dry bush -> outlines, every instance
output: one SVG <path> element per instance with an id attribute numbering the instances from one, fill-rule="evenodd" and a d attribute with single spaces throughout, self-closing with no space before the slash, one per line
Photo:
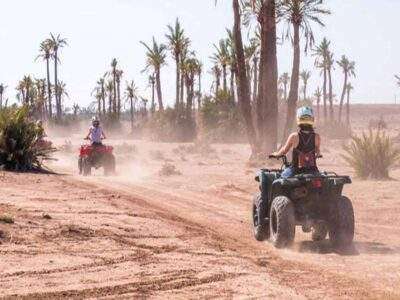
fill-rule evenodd
<path id="1" fill-rule="evenodd" d="M 0 215 L 0 222 L 2 222 L 8 224 L 13 224 L 14 222 L 14 218 L 11 216 L 4 214 L 2 215 Z"/>
<path id="2" fill-rule="evenodd" d="M 374 179 L 385 179 L 389 178 L 389 169 L 395 165 L 400 158 L 400 150 L 395 147 L 391 138 L 382 131 L 380 130 L 377 131 L 369 130 L 368 134 L 364 132 L 361 136 L 353 136 L 349 145 L 344 146 L 344 149 L 347 155 L 342 155 L 346 161 L 355 171 L 358 177 L 365 179 L 369 178 Z"/>
<path id="3" fill-rule="evenodd" d="M 159 175 L 162 176 L 166 176 L 181 175 L 181 172 L 178 170 L 177 169 L 175 165 L 169 163 L 165 163 L 162 167 L 160 171 L 159 170 Z"/>

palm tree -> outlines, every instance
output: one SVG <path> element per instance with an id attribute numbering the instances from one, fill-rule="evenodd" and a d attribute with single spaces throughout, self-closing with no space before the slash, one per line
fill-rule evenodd
<path id="1" fill-rule="evenodd" d="M 53 52 L 52 57 L 54 60 L 54 76 L 55 88 L 54 86 L 55 91 L 58 91 L 58 64 L 60 60 L 59 59 L 59 54 L 58 52 L 60 48 L 62 48 L 67 45 L 67 40 L 63 38 L 61 38 L 60 33 L 56 36 L 51 33 L 50 34 L 51 38 L 47 40 L 47 43 L 49 43 L 51 48 L 52 54 Z M 56 102 L 57 118 L 60 119 L 61 117 L 62 112 L 60 94 L 56 94 Z"/>
<path id="2" fill-rule="evenodd" d="M 131 130 L 133 133 L 134 127 L 134 107 L 136 102 L 138 98 L 138 89 L 133 80 L 131 82 L 127 82 L 126 84 L 125 97 L 128 102 L 129 100 L 130 105 L 131 123 Z"/>
<path id="3" fill-rule="evenodd" d="M 222 69 L 223 85 L 223 90 L 227 92 L 227 67 L 230 61 L 231 57 L 230 58 L 229 45 L 228 40 L 224 39 L 221 39 L 218 45 L 213 44 L 216 52 L 211 56 L 212 61 L 216 64 L 220 65 Z"/>
<path id="4" fill-rule="evenodd" d="M 30 75 L 25 75 L 21 81 L 19 81 L 17 88 L 18 94 L 17 96 L 22 103 L 27 106 L 31 105 L 33 102 L 33 97 L 34 83 Z"/>
<path id="5" fill-rule="evenodd" d="M 3 109 L 3 96 L 6 89 L 8 87 L 4 85 L 5 84 L 0 84 L 0 109 Z"/>
<path id="6" fill-rule="evenodd" d="M 339 112 L 339 122 L 341 122 L 342 116 L 342 110 L 347 90 L 348 78 L 352 76 L 355 76 L 355 63 L 354 61 L 350 61 L 345 55 L 343 55 L 340 61 L 337 62 L 340 67 L 341 67 L 344 74 L 344 81 L 342 93 L 340 101 Z"/>
<path id="7" fill-rule="evenodd" d="M 113 114 L 113 97 L 114 87 L 113 80 L 108 80 L 106 84 L 105 85 L 105 89 L 108 95 L 108 110 L 110 118 Z"/>
<path id="8" fill-rule="evenodd" d="M 46 112 L 46 79 L 35 79 L 34 83 L 36 90 L 36 97 L 35 101 L 36 111 L 38 114 L 40 119 L 42 120 L 45 118 Z"/>
<path id="9" fill-rule="evenodd" d="M 308 47 L 312 47 L 314 43 L 314 35 L 311 26 L 311 21 L 321 26 L 325 26 L 319 17 L 329 14 L 331 12 L 323 7 L 323 0 L 282 0 L 280 8 L 280 13 L 282 17 L 288 24 L 288 28 L 286 36 L 292 40 L 294 50 L 293 53 L 293 64 L 290 89 L 288 101 L 288 110 L 285 129 L 284 137 L 287 137 L 294 123 L 296 107 L 297 106 L 299 86 L 300 52 L 300 30 L 302 30 L 305 40 L 305 50 L 307 51 Z M 293 37 L 291 34 L 290 28 L 293 27 Z"/>
<path id="10" fill-rule="evenodd" d="M 311 72 L 305 70 L 300 73 L 300 77 L 303 83 L 303 100 L 306 101 L 307 99 L 307 89 L 308 83 L 311 77 Z"/>
<path id="11" fill-rule="evenodd" d="M 167 47 L 163 44 L 158 44 L 153 36 L 153 42 L 151 47 L 145 43 L 141 41 L 141 44 L 145 47 L 147 51 L 146 55 L 147 59 L 145 69 L 146 70 L 152 69 L 155 75 L 156 79 L 156 85 L 158 100 L 159 108 L 160 112 L 164 110 L 162 95 L 161 82 L 161 67 L 166 64 L 166 53 Z"/>
<path id="12" fill-rule="evenodd" d="M 346 124 L 349 129 L 350 127 L 350 96 L 351 92 L 354 88 L 351 83 L 348 83 L 346 87 L 347 96 L 346 113 Z"/>
<path id="13" fill-rule="evenodd" d="M 121 101 L 120 86 L 121 80 L 123 73 L 123 71 L 121 70 L 116 70 L 115 78 L 117 86 L 117 104 L 118 118 L 120 118 L 121 110 Z"/>
<path id="14" fill-rule="evenodd" d="M 151 88 L 152 93 L 151 102 L 151 113 L 154 113 L 155 111 L 155 86 L 156 80 L 155 82 L 155 77 L 154 75 L 150 75 L 149 78 L 149 84 Z"/>
<path id="15" fill-rule="evenodd" d="M 113 82 L 113 97 L 112 95 L 113 103 L 113 111 L 115 115 L 117 112 L 117 90 L 116 92 L 117 86 L 117 66 L 118 62 L 116 58 L 113 58 L 111 62 L 111 66 L 112 70 L 111 69 L 111 74 Z"/>
<path id="16" fill-rule="evenodd" d="M 51 90 L 50 71 L 50 61 L 53 57 L 52 49 L 52 45 L 49 39 L 48 39 L 40 43 L 40 53 L 37 57 L 36 60 L 40 58 L 46 61 L 46 66 L 47 86 L 47 91 L 48 107 L 49 117 L 52 118 L 52 97 Z"/>
<path id="17" fill-rule="evenodd" d="M 202 77 L 203 65 L 199 60 L 197 63 L 196 74 L 198 78 L 198 90 L 197 95 L 198 99 L 197 100 L 198 104 L 198 108 L 199 112 L 201 108 L 202 88 Z"/>
<path id="18" fill-rule="evenodd" d="M 237 68 L 237 90 L 238 100 L 240 104 L 239 106 L 243 117 L 247 134 L 252 151 L 252 156 L 256 155 L 258 147 L 256 140 L 257 139 L 253 121 L 252 116 L 251 97 L 251 93 L 246 68 L 246 64 L 245 57 L 241 27 L 242 22 L 241 17 L 241 13 L 240 9 L 239 0 L 233 0 L 234 25 L 233 34 L 234 43 L 236 52 Z"/>
<path id="19" fill-rule="evenodd" d="M 318 87 L 314 94 L 315 99 L 316 97 L 317 109 L 317 123 L 319 123 L 320 117 L 320 104 L 322 95 L 322 91 L 321 91 L 320 87 Z"/>
<path id="20" fill-rule="evenodd" d="M 180 75 L 181 68 L 180 63 L 182 51 L 187 48 L 190 43 L 189 39 L 185 37 L 184 32 L 182 28 L 178 18 L 177 17 L 174 27 L 170 25 L 167 26 L 169 33 L 165 35 L 168 40 L 168 46 L 174 58 L 176 65 L 176 101 L 175 106 L 178 107 L 180 100 L 180 87 L 181 73 Z"/>
<path id="21" fill-rule="evenodd" d="M 287 88 L 290 81 L 290 77 L 289 73 L 286 72 L 282 74 L 279 79 L 279 83 L 283 86 L 284 94 L 284 100 L 287 101 Z"/>
<path id="22" fill-rule="evenodd" d="M 220 90 L 220 84 L 221 74 L 221 70 L 217 64 L 216 63 L 212 69 L 211 68 L 211 73 L 212 73 L 215 79 L 214 78 L 215 84 L 215 95 L 217 95 L 219 90 Z"/>
<path id="23" fill-rule="evenodd" d="M 97 82 L 97 87 L 98 91 L 101 96 L 102 104 L 102 112 L 104 116 L 106 113 L 106 102 L 105 97 L 106 99 L 105 82 L 105 74 L 103 77 L 99 78 L 99 79 Z"/>
<path id="24" fill-rule="evenodd" d="M 66 85 L 64 82 L 60 81 L 54 86 L 54 92 L 56 96 L 59 100 L 59 113 L 58 118 L 60 121 L 62 114 L 62 105 L 64 96 L 69 97 L 68 93 L 66 89 Z"/>
<path id="25" fill-rule="evenodd" d="M 315 65 L 317 68 L 321 69 L 321 73 L 323 76 L 323 95 L 324 115 L 324 119 L 326 123 L 327 117 L 327 85 L 328 75 L 327 71 L 328 63 L 328 58 L 330 55 L 330 43 L 325 37 L 320 44 L 314 51 L 313 56 L 316 56 Z"/>
<path id="26" fill-rule="evenodd" d="M 327 68 L 328 82 L 329 92 L 328 96 L 329 104 L 329 114 L 330 122 L 333 122 L 334 120 L 334 110 L 333 106 L 334 100 L 333 90 L 332 77 L 332 71 L 334 68 L 334 62 L 335 62 L 334 58 L 334 54 L 331 52 L 330 52 L 327 58 L 326 65 L 327 63 Z"/>

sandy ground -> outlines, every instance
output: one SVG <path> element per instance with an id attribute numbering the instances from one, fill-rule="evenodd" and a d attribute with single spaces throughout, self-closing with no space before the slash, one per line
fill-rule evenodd
<path id="1" fill-rule="evenodd" d="M 276 250 L 267 242 L 256 242 L 251 234 L 250 209 L 252 195 L 258 191 L 253 175 L 258 167 L 246 165 L 249 149 L 243 145 L 213 145 L 212 149 L 200 154 L 192 149 L 184 149 L 176 144 L 160 144 L 140 142 L 129 142 L 136 147 L 121 146 L 117 154 L 118 176 L 105 178 L 100 171 L 87 178 L 78 175 L 76 168 L 76 152 L 79 140 L 73 139 L 73 152 L 60 154 L 60 160 L 50 166 L 61 175 L 1 173 L 0 215 L 5 213 L 14 217 L 15 224 L 0 223 L 0 297 L 26 299 L 89 298 L 124 299 L 141 298 L 198 299 L 225 298 L 229 299 L 268 298 L 293 299 L 301 298 L 400 299 L 400 203 L 398 196 L 400 189 L 400 170 L 393 170 L 391 181 L 356 181 L 345 189 L 345 194 L 353 200 L 356 214 L 356 234 L 354 247 L 343 253 L 337 253 L 326 241 L 318 243 L 310 242 L 310 236 L 297 230 L 296 242 L 290 250 Z M 351 170 L 345 167 L 336 149 L 340 149 L 340 141 L 325 146 L 325 156 L 320 168 L 352 175 Z M 164 162 L 173 163 L 182 174 L 167 177 L 157 174 Z M 121 140 L 110 140 L 108 144 L 121 145 Z M 62 144 L 64 140 L 56 139 L 56 143 Z"/>

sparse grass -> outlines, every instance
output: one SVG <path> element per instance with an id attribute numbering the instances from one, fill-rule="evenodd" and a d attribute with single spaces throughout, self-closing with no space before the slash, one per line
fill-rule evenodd
<path id="1" fill-rule="evenodd" d="M 2 222 L 8 224 L 13 224 L 14 222 L 14 218 L 12 216 L 5 214 L 1 215 L 0 216 L 0 222 Z"/>
<path id="2" fill-rule="evenodd" d="M 391 138 L 384 132 L 380 130 L 377 131 L 369 130 L 368 134 L 364 132 L 361 136 L 353 136 L 349 145 L 344 146 L 344 149 L 347 155 L 342 155 L 346 161 L 355 171 L 358 177 L 365 179 L 369 178 L 374 179 L 389 179 L 389 170 L 400 160 L 400 150 L 395 147 Z"/>
<path id="3" fill-rule="evenodd" d="M 165 163 L 162 167 L 160 171 L 159 170 L 159 175 L 162 176 L 166 176 L 181 175 L 181 172 L 178 170 L 177 169 L 175 165 L 169 163 Z"/>

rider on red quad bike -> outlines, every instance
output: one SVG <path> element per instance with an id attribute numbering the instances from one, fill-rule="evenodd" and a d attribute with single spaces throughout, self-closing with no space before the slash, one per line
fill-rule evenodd
<path id="1" fill-rule="evenodd" d="M 113 147 L 109 146 L 103 145 L 102 140 L 106 138 L 104 131 L 100 125 L 100 121 L 97 117 L 93 117 L 92 121 L 92 125 L 89 130 L 89 132 L 85 139 L 90 141 L 90 145 L 82 145 L 80 149 L 79 159 L 78 161 L 79 173 L 87 176 L 91 174 L 91 169 L 93 168 L 97 169 L 103 166 L 105 175 L 110 175 L 115 173 L 115 158 L 113 154 Z"/>
<path id="2" fill-rule="evenodd" d="M 102 140 L 107 138 L 106 137 L 105 134 L 101 126 L 100 127 L 100 122 L 98 118 L 96 116 L 92 118 L 92 125 L 89 129 L 89 132 L 87 136 L 86 137 L 87 140 L 91 140 L 90 141 L 93 146 L 101 146 L 102 144 Z"/>

